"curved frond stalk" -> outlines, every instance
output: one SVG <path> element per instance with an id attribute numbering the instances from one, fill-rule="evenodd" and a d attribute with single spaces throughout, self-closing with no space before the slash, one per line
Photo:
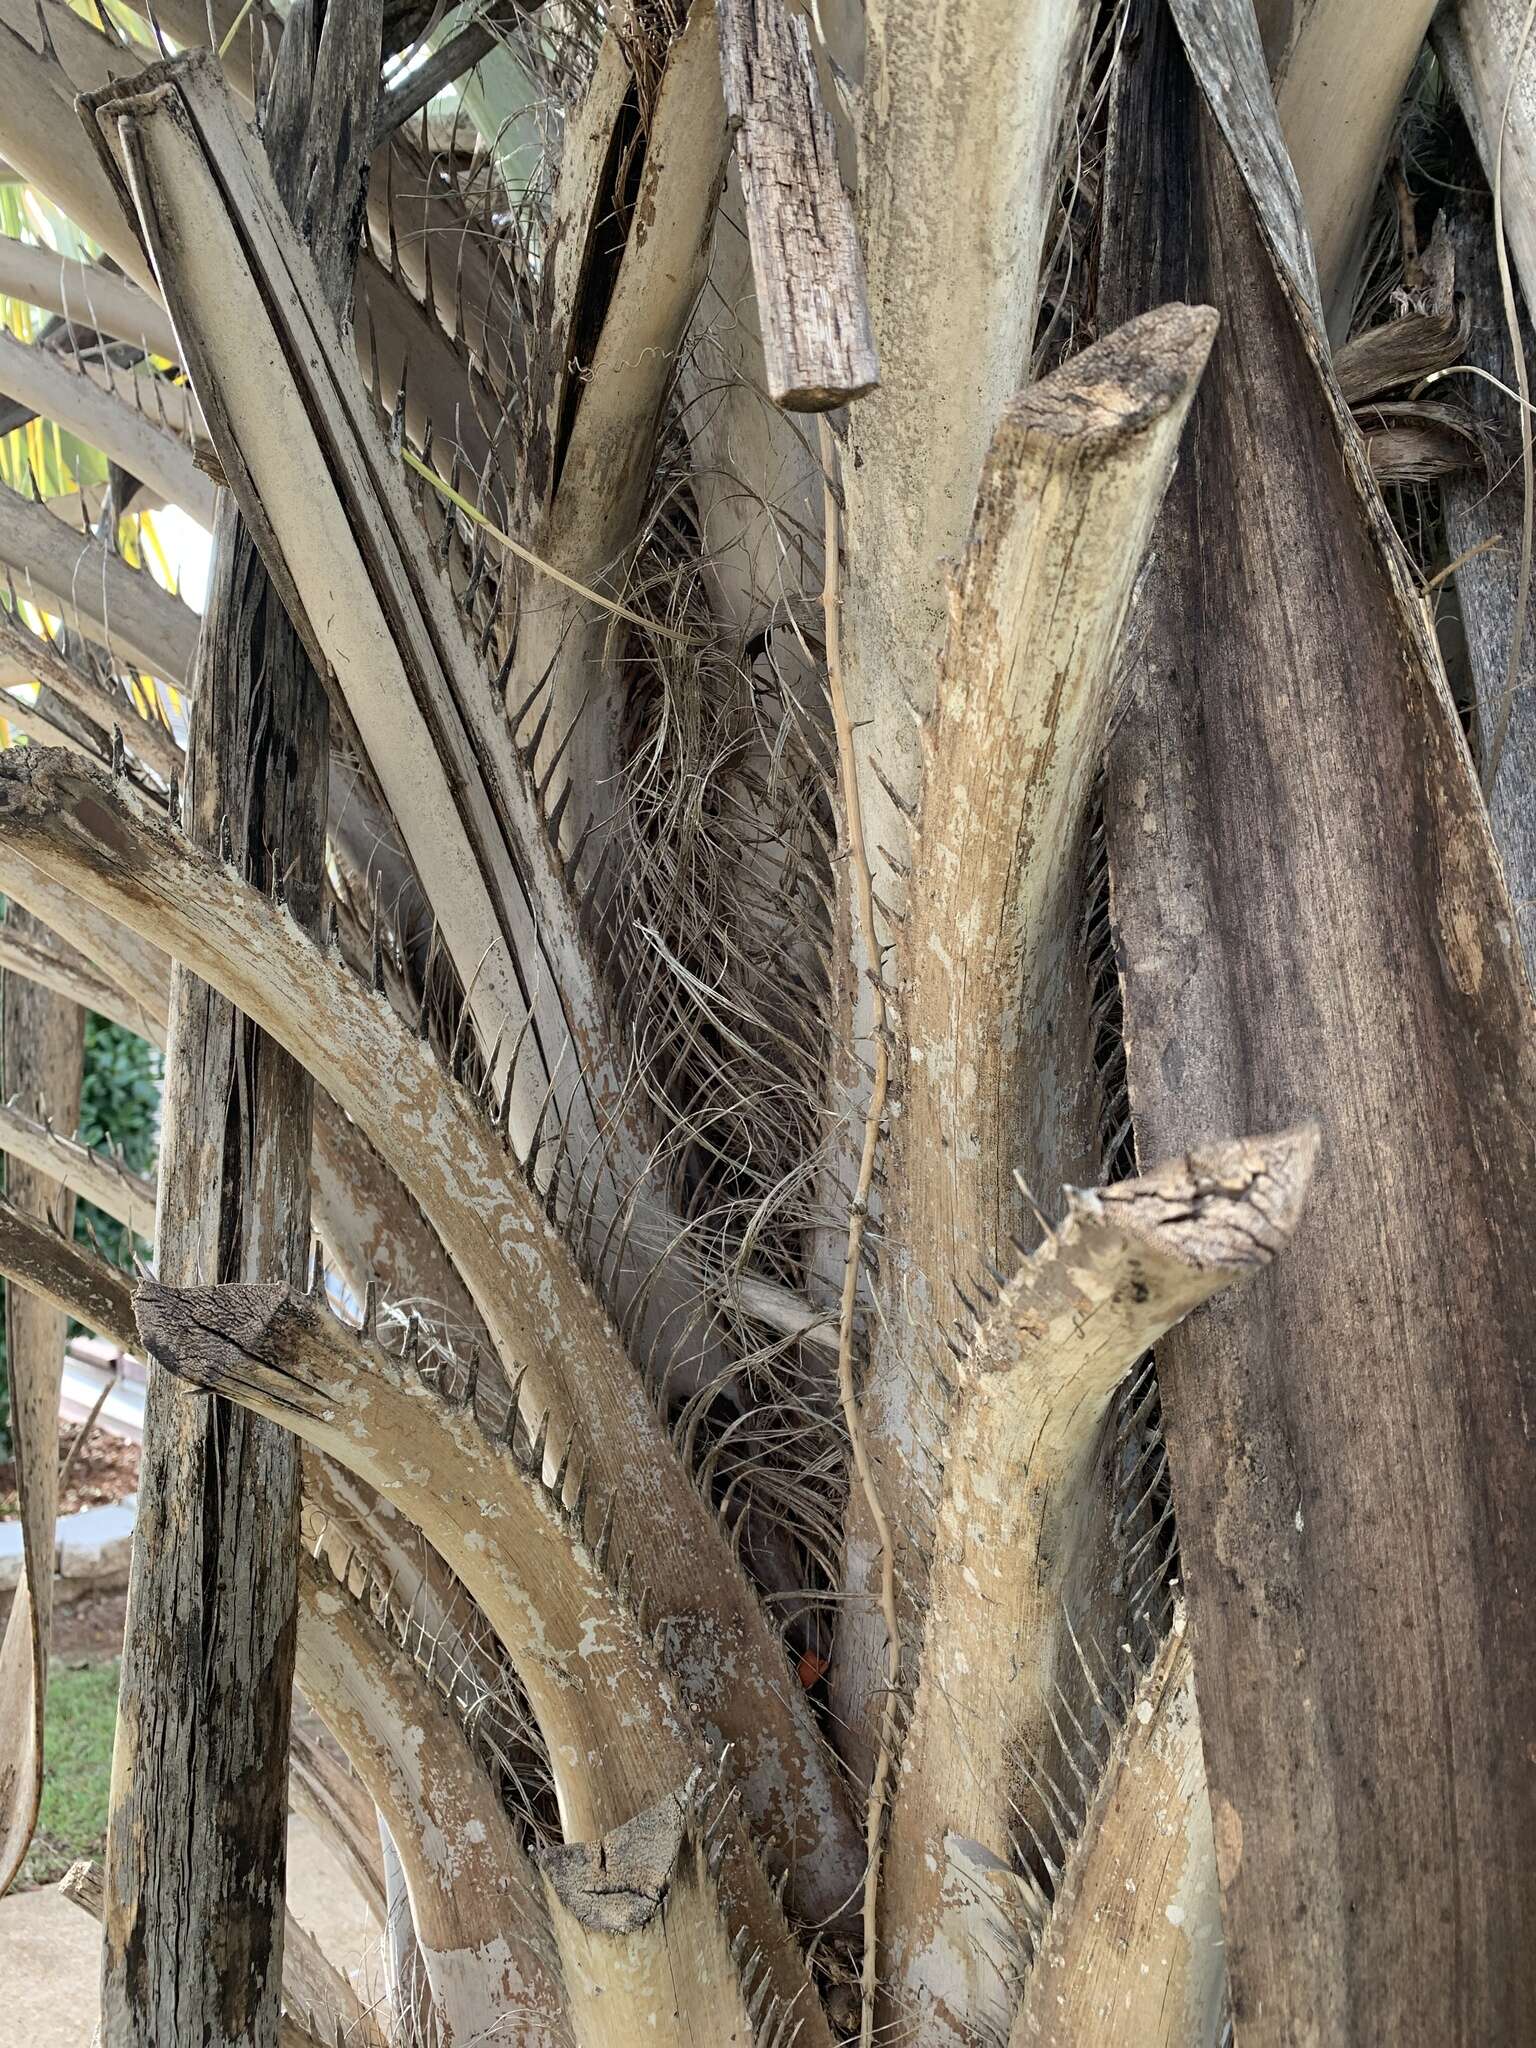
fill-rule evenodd
<path id="1" fill-rule="evenodd" d="M 504 714 L 448 603 L 399 473 L 361 384 L 318 345 L 323 313 L 303 251 L 271 194 L 264 167 L 243 141 L 207 63 L 166 67 L 162 89 L 98 108 L 105 133 L 127 138 L 140 204 L 203 391 L 211 430 L 240 501 L 318 656 L 333 674 L 443 929 L 495 1087 L 510 1077 L 506 1122 L 520 1150 L 531 1148 L 542 1125 L 559 1135 L 593 1234 L 615 1257 L 606 1291 L 626 1313 L 660 1262 L 674 1269 L 681 1223 L 650 1186 L 650 1152 L 636 1120 L 635 1090 L 575 906 Z M 673 1269 L 662 1277 L 647 1334 L 677 1344 L 710 1320 L 697 1280 Z M 181 124 L 164 114 L 170 102 L 193 109 Z"/>
<path id="2" fill-rule="evenodd" d="M 130 1276 L 111 1266 L 100 1256 L 64 1237 L 61 1231 L 24 1214 L 0 1196 L 0 1274 L 64 1314 L 73 1317 L 120 1350 L 134 1353 L 141 1348 L 132 1305 Z"/>
<path id="3" fill-rule="evenodd" d="M 18 665 L 19 679 L 36 679 L 109 734 L 116 727 L 121 728 L 127 748 L 164 781 L 184 770 L 184 754 L 168 727 L 154 717 L 142 715 L 131 698 L 67 654 L 59 644 L 32 631 L 9 609 L 0 608 L 0 656 Z"/>
<path id="4" fill-rule="evenodd" d="M 1203 1300 L 1262 1269 L 1284 1248 L 1302 1211 L 1318 1141 L 1312 1128 L 1207 1148 L 1127 1183 L 1070 1193 L 1067 1219 L 1021 1267 L 982 1322 L 962 1371 L 950 1430 L 918 1690 L 892 1817 L 884 1914 L 890 2016 L 919 2017 L 924 2041 L 967 2043 L 976 2012 L 1010 2012 L 1028 1954 L 953 1877 L 952 1843 L 972 1859 L 1006 1871 L 1013 1853 L 1012 1797 L 1018 1765 L 1052 1754 L 1053 1706 L 1070 1654 L 1063 1599 L 1095 1507 L 1090 1484 L 1101 1430 L 1115 1390 L 1138 1357 Z"/>
<path id="5" fill-rule="evenodd" d="M 50 1122 L 37 1121 L 12 1103 L 0 1105 L 0 1152 L 45 1175 L 74 1194 L 83 1197 L 138 1236 L 153 1239 L 156 1195 L 154 1185 L 107 1152 L 93 1149 L 55 1131 Z"/>
<path id="6" fill-rule="evenodd" d="M 133 570 L 99 538 L 74 529 L 42 502 L 28 499 L 0 484 L 0 564 L 10 567 L 22 596 L 34 600 L 113 655 L 121 665 L 140 667 L 170 682 L 185 685 L 191 674 L 198 636 L 198 615 L 154 582 L 147 572 Z"/>
<path id="7" fill-rule="evenodd" d="M 103 758 L 102 749 L 87 743 L 49 716 L 49 709 L 62 707 L 47 707 L 45 697 L 34 703 L 17 700 L 8 693 L 0 701 L 0 712 L 9 728 L 34 744 L 46 747 L 60 747 L 97 761 Z"/>
<path id="8" fill-rule="evenodd" d="M 1208 309 L 1172 305 L 1127 324 L 1009 403 L 988 451 L 970 536 L 953 583 L 935 710 L 924 731 L 922 792 L 912 842 L 926 885 L 912 900 L 892 956 L 906 1060 L 899 1062 L 901 1107 L 889 1145 L 880 1318 L 865 1399 L 866 1423 L 883 1502 L 904 1537 L 899 1563 L 909 1602 L 919 1597 L 939 1472 L 950 1332 L 992 1259 L 1031 1228 L 1016 1174 L 1038 1189 L 1099 1177 L 1090 986 L 1080 955 L 1080 898 L 1089 800 L 1114 703 L 1121 626 L 1216 324 Z M 882 1682 L 883 1626 L 871 1603 L 855 1597 L 842 1618 L 838 1703 L 856 1732 Z M 872 1547 L 855 1501 L 849 1562 L 855 1575 Z"/>
<path id="9" fill-rule="evenodd" d="M 580 1441 L 568 1442 L 553 1483 L 544 1477 L 548 1426 L 518 1440 L 515 1414 L 508 1417 L 508 1440 L 494 1446 L 483 1434 L 470 1398 L 451 1404 L 417 1372 L 409 1334 L 399 1355 L 352 1332 L 312 1301 L 271 1288 L 167 1289 L 146 1281 L 138 1294 L 139 1324 L 152 1353 L 165 1367 L 294 1431 L 393 1496 L 462 1577 L 509 1651 L 548 1744 L 566 1835 L 603 1835 L 652 1804 L 713 1749 L 693 1736 L 646 1636 L 644 1589 L 626 1553 L 616 1589 L 605 1574 L 629 1532 L 598 1486 Z M 743 1837 L 728 1828 L 720 1894 L 762 1950 L 770 1991 L 814 2029 L 815 2015 L 800 1959 L 755 1855 Z M 684 1661 L 719 1650 L 674 1612 L 657 1627 Z M 719 1673 L 705 1668 L 698 1677 L 717 1696 Z"/>
<path id="10" fill-rule="evenodd" d="M 1226 1970 L 1211 1814 L 1204 1773 L 1192 1656 L 1182 1609 L 1177 1609 L 1169 1637 L 1137 1691 L 1124 1725 L 1115 1737 L 1080 1838 L 1073 1848 L 1010 2035 L 1008 2048 L 1213 2048 L 1220 2037 L 1226 1990 Z"/>
<path id="11" fill-rule="evenodd" d="M 397 1352 L 347 1328 L 315 1301 L 274 1289 L 171 1290 L 146 1281 L 138 1298 L 140 1327 L 153 1355 L 177 1374 L 284 1424 L 331 1458 L 355 1470 L 416 1523 L 483 1609 L 514 1664 L 545 1739 L 567 1836 L 601 1835 L 652 1803 L 701 1759 L 740 1734 L 741 1797 L 780 1865 L 797 1853 L 795 1819 L 813 1816 L 787 1797 L 795 1761 L 782 1742 L 762 1745 L 764 1704 L 742 1633 L 680 1608 L 676 1564 L 666 1578 L 670 1611 L 649 1636 L 646 1612 L 650 1586 L 630 1502 L 646 1482 L 636 1461 L 619 1493 L 605 1478 L 580 1429 L 554 1430 L 546 1413 L 528 1430 L 511 1407 L 492 1432 L 478 1417 L 474 1368 L 421 1370 L 412 1329 Z M 743 1847 L 728 1882 L 760 1941 L 778 1941 L 780 1923 L 753 1854 Z M 775 1969 L 781 1993 L 793 1974 L 787 1947 Z M 741 1691 L 752 1696 L 751 1717 L 735 1705 Z M 808 1853 L 817 1838 L 814 1824 L 801 1837 Z M 679 1673 L 674 1691 L 663 1667 Z"/>
<path id="12" fill-rule="evenodd" d="M 146 352 L 174 362 L 180 359 L 172 323 L 158 299 L 111 271 L 65 257 L 45 248 L 0 235 L 0 292 L 113 338 L 142 346 Z"/>
<path id="13" fill-rule="evenodd" d="M 148 416 L 66 360 L 8 334 L 0 334 L 0 391 L 67 429 L 117 463 L 161 500 L 178 505 L 205 526 L 212 527 L 217 486 L 197 465 L 187 444 L 163 423 Z M 131 387 L 143 394 L 144 385 Z"/>
<path id="14" fill-rule="evenodd" d="M 306 1552 L 299 1563 L 296 1680 L 310 1704 L 352 1762 L 403 1860 L 420 1953 L 430 1986 L 440 2048 L 465 2048 L 504 2033 L 532 2048 L 565 2048 L 564 2000 L 540 1888 L 487 1772 L 424 1670 L 392 1632 L 382 1587 L 377 1618 L 336 1581 L 328 1566 Z"/>
<path id="15" fill-rule="evenodd" d="M 369 1275 L 376 1276 L 397 1298 L 439 1305 L 459 1320 L 469 1299 L 434 1233 L 383 1158 L 322 1089 L 316 1093 L 313 1128 L 313 1219 L 325 1250 L 354 1293 L 361 1295 Z M 103 914 L 0 843 L 0 892 L 25 906 L 48 925 L 48 932 L 23 938 L 0 924 L 0 967 L 50 987 L 165 1050 L 171 964 L 155 944 L 110 914 Z"/>
<path id="16" fill-rule="evenodd" d="M 781 2001 L 744 1928 L 733 1940 L 717 1899 L 715 1875 L 724 1841 L 710 1825 L 709 1806 L 720 1798 L 720 1788 L 696 1770 L 685 1783 L 597 1841 L 570 1842 L 543 1852 L 541 1868 L 579 2048 L 610 2048 L 615 2042 L 644 2041 L 680 2048 L 706 2043 L 760 2043 L 767 2048 L 805 2037 L 801 2014 Z"/>
<path id="17" fill-rule="evenodd" d="M 0 152 L 17 173 L 47 195 L 74 223 L 112 257 L 135 284 L 155 292 L 153 272 L 119 198 L 95 156 L 73 110 L 76 94 L 106 86 L 112 77 L 136 68 L 138 58 L 92 28 L 61 0 L 0 0 L 0 70 L 9 88 L 0 99 Z M 57 53 L 61 38 L 78 76 L 72 76 Z"/>
<path id="18" fill-rule="evenodd" d="M 820 1898 L 823 1914 L 843 1903 L 853 1822 L 800 1688 L 789 1683 L 784 1656 L 714 1519 L 692 1485 L 616 1335 L 495 1131 L 423 1044 L 404 1032 L 386 1001 L 352 978 L 287 916 L 220 864 L 200 854 L 150 817 L 129 789 L 58 756 L 27 748 L 0 758 L 0 839 L 80 898 L 171 944 L 181 960 L 311 1068 L 318 1082 L 398 1168 L 465 1280 L 509 1376 L 525 1373 L 524 1411 L 535 1422 L 548 1411 L 556 1444 L 583 1417 L 595 1486 L 627 1500 L 642 1583 L 667 1584 L 678 1607 L 719 1628 L 733 1660 L 729 1684 L 723 1661 L 713 1664 L 718 1726 L 734 1746 L 756 1826 L 781 1846 L 794 1897 Z"/>
<path id="19" fill-rule="evenodd" d="M 123 930 L 111 919 L 75 907 L 69 893 L 41 883 L 25 861 L 8 861 L 0 851 L 0 891 L 46 921 L 50 909 L 65 911 L 81 949 L 49 932 L 47 938 L 24 936 L 0 922 L 0 969 L 32 980 L 107 1018 L 164 1049 L 164 996 L 153 1008 L 142 1003 L 115 977 L 99 967 L 95 938 L 104 937 L 108 962 L 115 959 L 114 934 Z M 137 935 L 122 933 L 125 940 L 134 941 Z"/>
<path id="20" fill-rule="evenodd" d="M 1370 209 L 1393 135 L 1403 92 L 1419 55 L 1438 0 L 1313 0 L 1308 4 L 1261 0 L 1258 12 L 1282 130 L 1299 180 L 1316 259 L 1318 281 L 1330 331 L 1341 342 L 1347 333 Z"/>
<path id="21" fill-rule="evenodd" d="M 318 1830 L 381 1928 L 386 1918 L 386 1899 L 376 1811 L 358 1779 L 330 1751 L 300 1717 L 295 1719 L 290 1734 L 290 1801 L 292 1809 L 302 1815 Z"/>

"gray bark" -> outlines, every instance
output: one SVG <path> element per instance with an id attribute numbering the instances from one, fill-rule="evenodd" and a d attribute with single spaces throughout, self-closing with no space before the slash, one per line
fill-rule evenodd
<path id="1" fill-rule="evenodd" d="M 287 1433 L 221 1402 L 197 1402 L 159 1371 L 150 1384 L 108 1848 L 103 2013 L 107 2048 L 163 2042 L 269 2044 L 278 2040 L 299 1470 L 296 1445 Z M 313 1085 L 302 1068 L 211 989 L 178 967 L 173 976 L 158 1240 L 160 1272 L 182 1279 L 302 1280 L 310 1254 L 309 1159 Z M 186 821 L 196 843 L 228 847 L 244 872 L 268 887 L 280 880 L 293 915 L 313 929 L 321 920 L 329 714 L 324 693 L 230 500 L 219 513 L 215 574 L 201 636 Z M 346 306 L 361 224 L 363 168 L 356 145 L 370 135 L 379 71 L 379 7 L 329 9 L 305 1 L 286 25 L 267 112 L 268 147 L 284 202 L 302 223 L 336 313 Z"/>

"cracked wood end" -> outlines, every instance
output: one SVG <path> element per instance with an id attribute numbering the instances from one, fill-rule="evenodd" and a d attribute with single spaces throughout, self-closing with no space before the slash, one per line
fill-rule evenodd
<path id="1" fill-rule="evenodd" d="M 718 0 L 721 74 L 728 122 L 735 132 L 770 398 L 789 411 L 825 411 L 864 396 L 879 385 L 879 366 L 852 203 L 841 182 L 833 124 L 823 101 L 807 18 L 778 0 Z"/>

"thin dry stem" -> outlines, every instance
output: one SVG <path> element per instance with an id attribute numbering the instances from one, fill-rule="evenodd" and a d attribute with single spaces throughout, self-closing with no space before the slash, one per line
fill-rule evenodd
<path id="1" fill-rule="evenodd" d="M 859 913 L 874 988 L 874 1071 L 865 1118 L 858 1176 L 849 1213 L 847 1246 L 839 1311 L 837 1372 L 839 1395 L 856 1475 L 875 1528 L 879 1554 L 881 1607 L 886 1631 L 886 1694 L 881 1717 L 877 1757 L 866 1808 L 866 1863 L 862 1909 L 864 1950 L 861 1971 L 861 2048 L 872 2048 L 876 1997 L 878 1910 L 883 1815 L 894 1751 L 901 1651 L 892 1531 L 881 1503 L 867 1447 L 853 1367 L 854 1320 L 868 1204 L 889 1080 L 885 995 L 879 976 L 873 881 L 865 843 L 852 726 L 843 682 L 840 639 L 839 522 L 833 436 L 824 417 L 819 423 L 825 521 L 823 607 L 825 620 L 829 695 L 836 735 L 849 847 Z"/>

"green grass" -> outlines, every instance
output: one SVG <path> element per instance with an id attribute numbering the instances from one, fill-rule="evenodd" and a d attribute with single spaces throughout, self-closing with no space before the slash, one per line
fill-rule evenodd
<path id="1" fill-rule="evenodd" d="M 79 1857 L 101 1858 L 104 1852 L 119 1667 L 115 1662 L 74 1667 L 56 1665 L 50 1673 L 46 1705 L 44 1778 L 39 1826 L 24 1866 L 22 1883 L 35 1886 L 56 1881 Z"/>

